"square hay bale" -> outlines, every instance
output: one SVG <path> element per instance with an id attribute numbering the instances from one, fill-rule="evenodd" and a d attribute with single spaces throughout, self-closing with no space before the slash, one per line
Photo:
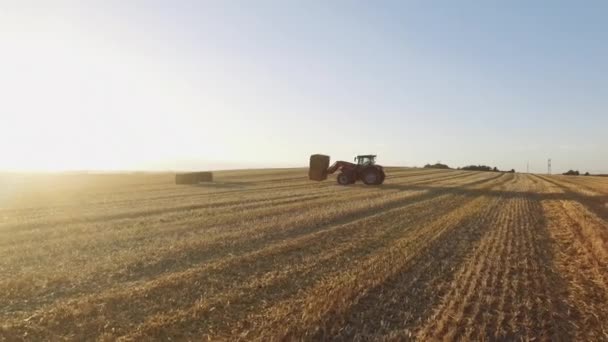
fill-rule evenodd
<path id="1" fill-rule="evenodd" d="M 175 177 L 175 183 L 178 184 L 194 184 L 195 182 L 193 176 L 192 178 L 192 174 L 185 173 L 183 174 L 176 174 Z"/>
<path id="2" fill-rule="evenodd" d="M 175 184 L 197 184 L 201 182 L 209 182 L 213 181 L 213 176 L 212 172 L 195 172 L 191 173 L 183 173 L 175 175 Z"/>
<path id="3" fill-rule="evenodd" d="M 198 182 L 212 182 L 213 180 L 213 176 L 212 172 L 196 172 L 197 176 Z"/>
<path id="4" fill-rule="evenodd" d="M 329 166 L 330 162 L 330 157 L 326 155 L 319 154 L 315 154 L 310 156 L 309 172 L 309 180 L 322 181 L 327 179 L 327 170 Z"/>

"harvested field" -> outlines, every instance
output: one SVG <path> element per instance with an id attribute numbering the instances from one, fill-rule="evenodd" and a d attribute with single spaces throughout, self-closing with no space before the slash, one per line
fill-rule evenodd
<path id="1" fill-rule="evenodd" d="M 608 178 L 548 176 L 426 169 L 388 168 L 384 186 L 338 186 L 333 177 L 324 182 L 309 181 L 306 169 L 281 169 L 214 172 L 214 183 L 175 186 L 174 174 L 0 176 L 0 340 L 109 340 L 192 339 L 260 341 L 337 339 L 342 340 L 608 340 Z"/>

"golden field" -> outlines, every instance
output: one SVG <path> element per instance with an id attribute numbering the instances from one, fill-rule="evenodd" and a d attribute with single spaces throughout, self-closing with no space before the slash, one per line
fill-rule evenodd
<path id="1" fill-rule="evenodd" d="M 608 178 L 555 176 L 399 168 L 388 168 L 386 183 L 380 186 L 338 186 L 335 181 L 309 182 L 306 169 L 276 169 L 215 172 L 213 184 L 175 185 L 173 174 L 126 174 L 0 175 L 0 340 L 258 340 L 480 340 L 487 339 L 608 340 Z"/>

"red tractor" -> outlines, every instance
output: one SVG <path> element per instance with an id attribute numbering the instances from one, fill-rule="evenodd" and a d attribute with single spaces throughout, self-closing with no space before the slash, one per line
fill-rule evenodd
<path id="1" fill-rule="evenodd" d="M 360 155 L 355 157 L 356 164 L 344 161 L 337 161 L 329 167 L 330 156 L 320 155 L 312 155 L 310 159 L 309 178 L 313 180 L 321 181 L 327 179 L 327 175 L 340 171 L 337 177 L 337 182 L 341 185 L 345 185 L 352 184 L 359 180 L 363 181 L 367 185 L 379 185 L 383 183 L 385 179 L 385 174 L 382 166 L 375 164 L 376 155 Z"/>

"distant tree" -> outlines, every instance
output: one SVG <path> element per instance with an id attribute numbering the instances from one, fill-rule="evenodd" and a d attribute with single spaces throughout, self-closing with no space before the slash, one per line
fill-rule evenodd
<path id="1" fill-rule="evenodd" d="M 494 167 L 492 171 L 494 172 L 498 172 L 499 170 L 498 171 L 497 167 Z"/>
<path id="2" fill-rule="evenodd" d="M 493 168 L 489 166 L 483 165 L 468 165 L 470 166 L 466 166 L 462 167 L 462 170 L 475 171 L 496 171 L 497 173 L 498 169 L 495 167 Z"/>
<path id="3" fill-rule="evenodd" d="M 587 172 L 583 175 L 588 176 L 590 176 L 590 174 L 591 173 Z"/>
<path id="4" fill-rule="evenodd" d="M 563 174 L 563 175 L 574 176 L 579 176 L 580 174 L 580 172 L 578 170 L 574 171 L 575 170 L 570 170 L 564 173 Z"/>
<path id="5" fill-rule="evenodd" d="M 515 169 L 512 169 L 508 172 L 511 173 L 515 173 L 516 172 Z"/>
<path id="6" fill-rule="evenodd" d="M 423 167 L 425 168 L 442 169 L 450 169 L 450 167 L 448 165 L 444 164 L 437 162 L 439 163 L 431 164 L 427 164 Z"/>

